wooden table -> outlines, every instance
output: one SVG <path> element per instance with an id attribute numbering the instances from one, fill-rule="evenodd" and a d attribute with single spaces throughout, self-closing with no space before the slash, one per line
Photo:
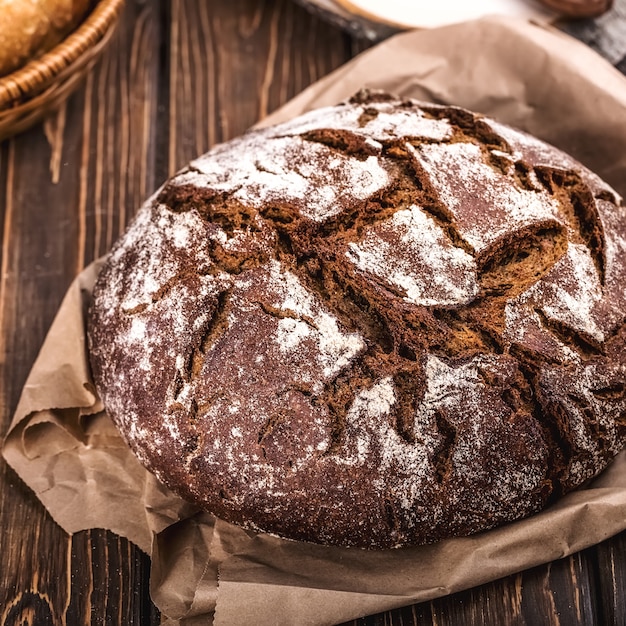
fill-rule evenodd
<path id="1" fill-rule="evenodd" d="M 44 125 L 0 145 L 0 198 L 2 238 L 0 288 L 0 349 L 2 433 L 6 430 L 27 375 L 63 295 L 74 276 L 90 261 L 106 252 L 145 197 L 170 174 L 215 143 L 234 136 L 367 46 L 312 16 L 289 0 L 129 0 L 113 45 L 81 89 Z M 126 540 L 98 529 L 79 533 L 69 539 L 9 467 L 0 461 L 0 625 L 159 624 L 159 616 L 148 595 L 150 560 Z M 355 621 L 354 625 L 579 624 L 601 626 L 626 623 L 626 532 L 608 541 L 562 560 L 446 598 Z"/>

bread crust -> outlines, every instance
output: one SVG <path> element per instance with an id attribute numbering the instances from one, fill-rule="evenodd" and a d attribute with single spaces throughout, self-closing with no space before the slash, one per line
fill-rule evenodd
<path id="1" fill-rule="evenodd" d="M 19 68 L 32 59 L 51 49 L 76 27 L 87 11 L 90 5 L 90 0 L 0 0 L 0 77 Z"/>
<path id="2" fill-rule="evenodd" d="M 316 111 L 277 127 L 248 133 L 194 161 L 148 201 L 113 250 L 98 279 L 87 328 L 94 381 L 109 413 L 140 460 L 174 491 L 230 522 L 293 539 L 346 546 L 385 548 L 421 544 L 481 531 L 531 514 L 600 472 L 623 446 L 626 435 L 626 293 L 626 214 L 616 193 L 594 174 L 560 151 L 525 134 L 464 110 L 363 92 L 343 105 Z"/>

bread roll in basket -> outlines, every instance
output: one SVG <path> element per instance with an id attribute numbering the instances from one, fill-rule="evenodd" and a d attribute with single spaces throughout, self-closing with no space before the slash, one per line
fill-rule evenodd
<path id="1" fill-rule="evenodd" d="M 0 0 L 0 141 L 24 131 L 60 105 L 78 85 L 97 60 L 112 35 L 125 0 L 4 0 Z"/>

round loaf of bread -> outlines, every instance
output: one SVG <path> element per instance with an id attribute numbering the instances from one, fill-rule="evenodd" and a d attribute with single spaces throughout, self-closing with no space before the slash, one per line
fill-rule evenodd
<path id="1" fill-rule="evenodd" d="M 626 213 L 616 192 L 575 160 L 539 140 L 466 110 L 363 92 L 342 105 L 314 111 L 286 124 L 251 132 L 211 150 L 167 182 L 143 207 L 111 253 L 98 278 L 89 315 L 88 338 L 94 381 L 109 414 L 143 464 L 176 493 L 231 523 L 297 540 L 374 549 L 404 546 L 475 533 L 532 514 L 600 472 L 624 445 L 626 433 Z"/>

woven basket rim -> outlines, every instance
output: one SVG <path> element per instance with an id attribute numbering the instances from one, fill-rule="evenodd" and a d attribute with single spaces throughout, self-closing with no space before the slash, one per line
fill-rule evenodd
<path id="1" fill-rule="evenodd" d="M 20 69 L 0 78 L 0 110 L 16 105 L 44 89 L 106 35 L 111 25 L 118 17 L 126 0 L 99 0 L 81 24 L 61 42 L 42 56 L 32 60 Z"/>

